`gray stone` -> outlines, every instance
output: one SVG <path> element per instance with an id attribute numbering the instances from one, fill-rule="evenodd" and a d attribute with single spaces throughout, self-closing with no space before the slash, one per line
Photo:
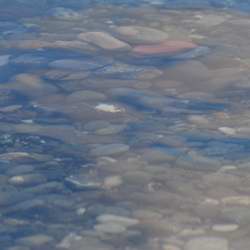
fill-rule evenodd
<path id="1" fill-rule="evenodd" d="M 105 32 L 85 32 L 87 33 L 83 33 L 79 34 L 78 38 L 86 42 L 88 42 L 97 46 L 103 49 L 110 50 L 126 50 L 130 49 L 130 45 L 116 38 Z"/>
<path id="2" fill-rule="evenodd" d="M 118 155 L 127 152 L 129 150 L 129 146 L 124 144 L 109 144 L 107 145 L 101 145 L 97 146 L 93 149 L 90 151 L 91 155 L 96 156 L 105 156 Z"/>
<path id="3" fill-rule="evenodd" d="M 36 234 L 38 235 L 34 235 L 21 238 L 17 240 L 17 242 L 23 245 L 29 246 L 32 247 L 40 247 L 48 244 L 53 242 L 53 238 L 51 236 L 40 234 Z"/>
<path id="4" fill-rule="evenodd" d="M 47 180 L 45 176 L 40 174 L 27 174 L 25 175 L 19 175 L 13 176 L 9 179 L 9 183 L 12 185 L 19 186 L 33 186 L 41 184 L 46 182 Z"/>
<path id="5" fill-rule="evenodd" d="M 158 43 L 163 41 L 167 39 L 168 38 L 168 34 L 160 30 L 159 30 L 152 28 L 140 26 L 121 26 L 116 28 L 115 29 L 115 30 L 121 37 L 130 42 L 135 43 Z"/>
<path id="6" fill-rule="evenodd" d="M 51 9 L 49 12 L 50 15 L 55 18 L 60 20 L 71 21 L 77 21 L 81 19 L 81 15 L 77 12 L 71 9 L 62 7 L 56 7 L 58 8 Z"/>
<path id="7" fill-rule="evenodd" d="M 185 247 L 185 250 L 223 250 L 227 250 L 229 249 L 229 245 L 227 240 L 223 238 L 211 237 L 200 237 L 196 238 L 189 240 Z"/>
<path id="8" fill-rule="evenodd" d="M 1 55 L 0 58 L 0 67 L 5 65 L 9 63 L 9 61 L 10 55 Z"/>

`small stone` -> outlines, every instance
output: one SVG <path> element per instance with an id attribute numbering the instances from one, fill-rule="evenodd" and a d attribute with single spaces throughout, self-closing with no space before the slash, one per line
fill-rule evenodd
<path id="1" fill-rule="evenodd" d="M 236 130 L 234 128 L 226 127 L 221 127 L 217 129 L 219 130 L 219 131 L 227 135 L 232 136 L 236 134 Z"/>
<path id="2" fill-rule="evenodd" d="M 197 237 L 199 238 L 195 238 L 188 241 L 185 247 L 185 250 L 224 250 L 228 250 L 229 248 L 228 242 L 227 240 L 223 238 L 211 237 Z"/>
<path id="3" fill-rule="evenodd" d="M 114 37 L 107 33 L 103 32 L 85 32 L 87 33 L 83 33 L 79 34 L 78 38 L 84 41 L 88 42 L 97 46 L 103 49 L 110 50 L 125 50 L 130 49 L 130 46 L 126 43 Z"/>
<path id="4" fill-rule="evenodd" d="M 29 186 L 41 184 L 45 182 L 46 182 L 46 177 L 40 174 L 27 174 L 25 175 L 20 175 L 14 176 L 9 179 L 9 183 L 16 186 Z"/>
<path id="5" fill-rule="evenodd" d="M 53 238 L 49 236 L 41 234 L 37 234 L 39 235 L 34 235 L 21 238 L 17 240 L 20 244 L 32 247 L 40 247 L 44 245 L 46 245 L 52 242 L 53 240 Z"/>
<path id="6" fill-rule="evenodd" d="M 126 231 L 126 227 L 125 227 L 122 225 L 114 223 L 106 223 L 102 224 L 99 224 L 94 227 L 94 229 L 98 232 L 112 234 L 120 234 Z"/>
<path id="7" fill-rule="evenodd" d="M 65 183 L 68 187 L 74 191 L 84 191 L 89 190 L 87 191 L 93 190 L 97 190 L 101 189 L 101 183 L 96 180 L 92 180 L 84 176 L 71 176 L 66 178 L 65 179 Z"/>
<path id="8" fill-rule="evenodd" d="M 163 246 L 163 250 L 180 250 L 180 248 L 179 247 L 174 245 L 167 244 Z"/>
<path id="9" fill-rule="evenodd" d="M 109 156 L 121 154 L 127 152 L 129 150 L 129 146 L 124 144 L 109 144 L 107 145 L 102 145 L 98 146 L 92 150 L 91 151 L 91 155 L 96 156 Z"/>
<path id="10" fill-rule="evenodd" d="M 83 91 L 78 91 L 74 92 L 67 97 L 67 101 L 71 103 L 78 102 L 90 101 L 94 100 L 99 101 L 104 101 L 106 98 L 104 94 L 98 92 L 86 90 L 81 90 Z"/>
<path id="11" fill-rule="evenodd" d="M 104 188 L 110 189 L 113 188 L 117 187 L 121 185 L 122 185 L 123 182 L 121 176 L 109 176 L 111 177 L 106 177 L 104 181 Z"/>
<path id="12" fill-rule="evenodd" d="M 133 226 L 138 224 L 140 222 L 137 219 L 125 217 L 116 215 L 108 214 L 104 214 L 97 217 L 97 221 L 102 224 L 107 224 L 111 223 L 118 224 L 122 226 L 127 227 Z"/>
<path id="13" fill-rule="evenodd" d="M 140 26 L 121 26 L 115 28 L 115 31 L 120 35 L 126 40 L 130 42 L 137 43 L 149 43 L 149 44 L 162 42 L 168 38 L 168 34 L 160 30 L 159 30 L 152 28 Z"/>
<path id="14" fill-rule="evenodd" d="M 112 104 L 101 103 L 99 104 L 95 107 L 96 110 L 104 112 L 116 113 L 123 112 L 124 110 L 124 109 L 119 107 Z"/>
<path id="15" fill-rule="evenodd" d="M 220 232 L 231 232 L 237 230 L 239 227 L 239 225 L 235 224 L 216 224 L 218 225 L 213 225 L 212 228 L 213 231 Z"/>
<path id="16" fill-rule="evenodd" d="M 250 204 L 250 196 L 229 196 L 231 197 L 226 197 L 222 199 L 222 203 L 226 205 L 240 205 L 249 206 Z"/>
<path id="17" fill-rule="evenodd" d="M 53 68 L 59 69 L 78 70 L 76 71 L 80 70 L 84 71 L 85 70 L 92 70 L 97 69 L 107 64 L 104 62 L 91 60 L 87 59 L 83 60 L 69 59 L 58 59 L 60 60 L 56 60 L 49 63 L 49 66 Z"/>
<path id="18" fill-rule="evenodd" d="M 80 207 L 82 208 L 78 208 L 76 212 L 78 216 L 79 215 L 84 215 L 86 212 L 86 208 Z"/>
<path id="19" fill-rule="evenodd" d="M 0 58 L 0 67 L 5 65 L 9 63 L 9 61 L 10 55 L 1 55 Z"/>
<path id="20" fill-rule="evenodd" d="M 56 7 L 58 8 L 51 9 L 49 12 L 50 15 L 55 18 L 60 20 L 71 21 L 76 21 L 81 19 L 81 15 L 77 12 L 71 9 L 62 7 Z"/>
<path id="21" fill-rule="evenodd" d="M 171 55 L 175 54 L 188 50 L 192 49 L 197 48 L 197 45 L 191 42 L 185 41 L 166 41 L 159 44 L 153 45 L 139 45 L 134 47 L 132 51 L 136 54 L 139 55 L 143 56 L 164 55 Z"/>

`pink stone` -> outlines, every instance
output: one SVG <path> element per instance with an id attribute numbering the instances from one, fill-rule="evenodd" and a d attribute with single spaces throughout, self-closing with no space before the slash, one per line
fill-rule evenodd
<path id="1" fill-rule="evenodd" d="M 163 42 L 158 44 L 152 45 L 139 45 L 134 47 L 132 51 L 138 55 L 147 56 L 145 55 L 150 55 L 173 54 L 179 53 L 183 51 L 195 48 L 199 46 L 189 41 L 165 41 Z"/>

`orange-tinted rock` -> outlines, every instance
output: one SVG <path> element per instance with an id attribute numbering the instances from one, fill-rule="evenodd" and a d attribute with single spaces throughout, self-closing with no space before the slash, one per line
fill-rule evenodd
<path id="1" fill-rule="evenodd" d="M 163 42 L 158 44 L 152 45 L 143 45 L 135 46 L 132 51 L 137 54 L 143 56 L 150 55 L 173 54 L 179 53 L 183 51 L 195 48 L 199 46 L 189 41 L 165 41 Z"/>

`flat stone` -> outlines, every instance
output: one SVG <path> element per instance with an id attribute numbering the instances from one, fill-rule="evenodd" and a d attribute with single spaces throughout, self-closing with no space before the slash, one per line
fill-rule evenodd
<path id="1" fill-rule="evenodd" d="M 158 43 L 163 41 L 167 39 L 168 38 L 168 34 L 166 32 L 152 28 L 140 26 L 119 26 L 121 27 L 116 27 L 115 30 L 121 37 L 130 42 L 135 43 Z"/>
<path id="2" fill-rule="evenodd" d="M 222 198 L 222 203 L 226 205 L 238 205 L 249 206 L 250 204 L 250 196 L 232 196 L 228 197 Z"/>
<path id="3" fill-rule="evenodd" d="M 97 190 L 101 189 L 102 183 L 101 183 L 97 180 L 95 180 L 91 179 L 86 176 L 70 176 L 66 178 L 65 179 L 65 183 L 68 187 L 74 191 L 86 191 Z"/>
<path id="4" fill-rule="evenodd" d="M 30 54 L 24 54 L 22 55 L 12 59 L 11 62 L 12 63 L 16 64 L 31 65 L 29 66 L 36 65 L 40 65 L 45 64 L 47 63 L 47 59 L 43 57 L 37 56 Z"/>
<path id="5" fill-rule="evenodd" d="M 76 21 L 81 19 L 81 15 L 77 12 L 71 9 L 62 7 L 56 7 L 58 8 L 54 8 L 49 11 L 49 15 L 50 15 L 54 18 L 61 20 L 70 21 Z"/>
<path id="6" fill-rule="evenodd" d="M 128 227 L 136 225 L 139 223 L 139 220 L 132 218 L 125 217 L 111 214 L 103 214 L 97 217 L 97 221 L 100 223 L 106 224 L 107 223 L 113 223 L 118 224 L 125 227 Z"/>
<path id="7" fill-rule="evenodd" d="M 105 223 L 103 224 L 99 224 L 94 227 L 94 229 L 98 232 L 112 234 L 120 234 L 125 232 L 127 228 L 122 225 L 114 223 Z"/>
<path id="8" fill-rule="evenodd" d="M 84 236 L 78 235 L 74 233 L 71 233 L 65 237 L 57 246 L 60 248 L 74 250 L 79 250 L 87 247 L 88 250 L 115 250 L 111 246 L 106 244 L 102 241 L 97 238 L 98 237 Z"/>
<path id="9" fill-rule="evenodd" d="M 130 45 L 116 38 L 105 32 L 85 32 L 87 33 L 82 33 L 78 35 L 78 38 L 86 42 L 96 45 L 96 46 L 106 50 L 126 50 L 130 49 Z"/>
<path id="10" fill-rule="evenodd" d="M 60 59 L 58 60 L 52 61 L 49 65 L 50 67 L 59 69 L 78 70 L 93 70 L 104 66 L 105 64 L 105 62 L 101 62 L 96 60 L 82 59 L 84 60 L 68 59 Z"/>
<path id="11" fill-rule="evenodd" d="M 86 90 L 81 90 L 83 91 L 78 91 L 74 92 L 67 97 L 67 101 L 73 103 L 75 102 L 88 101 L 94 100 L 99 101 L 104 101 L 106 98 L 107 97 L 103 94 L 99 92 Z"/>
<path id="12" fill-rule="evenodd" d="M 227 240 L 223 238 L 211 237 L 197 237 L 199 238 L 195 238 L 188 241 L 185 247 L 185 250 L 224 250 L 228 250 L 229 248 L 228 242 Z"/>
<path id="13" fill-rule="evenodd" d="M 235 224 L 217 224 L 212 226 L 212 230 L 218 232 L 232 232 L 238 229 L 239 227 L 239 225 Z"/>
<path id="14" fill-rule="evenodd" d="M 236 130 L 236 129 L 228 127 L 219 127 L 218 130 L 224 134 L 227 135 L 231 136 L 235 135 L 237 131 Z"/>
<path id="15" fill-rule="evenodd" d="M 12 185 L 19 186 L 31 186 L 41 184 L 46 182 L 46 177 L 40 174 L 28 174 L 24 175 L 20 175 L 14 176 L 9 179 L 9 183 Z"/>
<path id="16" fill-rule="evenodd" d="M 5 65 L 9 63 L 9 61 L 10 55 L 1 55 L 0 58 L 0 67 Z"/>
<path id="17" fill-rule="evenodd" d="M 197 45 L 191 42 L 187 41 L 174 41 L 168 40 L 170 41 L 165 41 L 161 43 L 153 45 L 139 45 L 134 47 L 132 51 L 133 52 L 138 55 L 144 56 L 171 55 L 175 54 L 188 50 L 193 49 L 197 47 Z"/>
<path id="18" fill-rule="evenodd" d="M 121 154 L 127 152 L 129 150 L 129 146 L 124 144 L 109 144 L 107 145 L 100 145 L 91 150 L 91 155 L 96 156 L 109 156 Z"/>
<path id="19" fill-rule="evenodd" d="M 101 103 L 96 106 L 95 107 L 96 110 L 104 112 L 117 113 L 122 112 L 125 110 L 121 108 L 112 104 L 105 103 Z"/>
<path id="20" fill-rule="evenodd" d="M 106 177 L 104 180 L 104 188 L 110 189 L 113 188 L 117 187 L 121 185 L 122 185 L 123 182 L 121 176 L 108 176 L 110 177 Z"/>
<path id="21" fill-rule="evenodd" d="M 53 238 L 49 236 L 41 234 L 37 234 L 39 235 L 34 235 L 21 238 L 17 240 L 20 244 L 32 247 L 39 247 L 50 243 L 53 242 Z"/>

